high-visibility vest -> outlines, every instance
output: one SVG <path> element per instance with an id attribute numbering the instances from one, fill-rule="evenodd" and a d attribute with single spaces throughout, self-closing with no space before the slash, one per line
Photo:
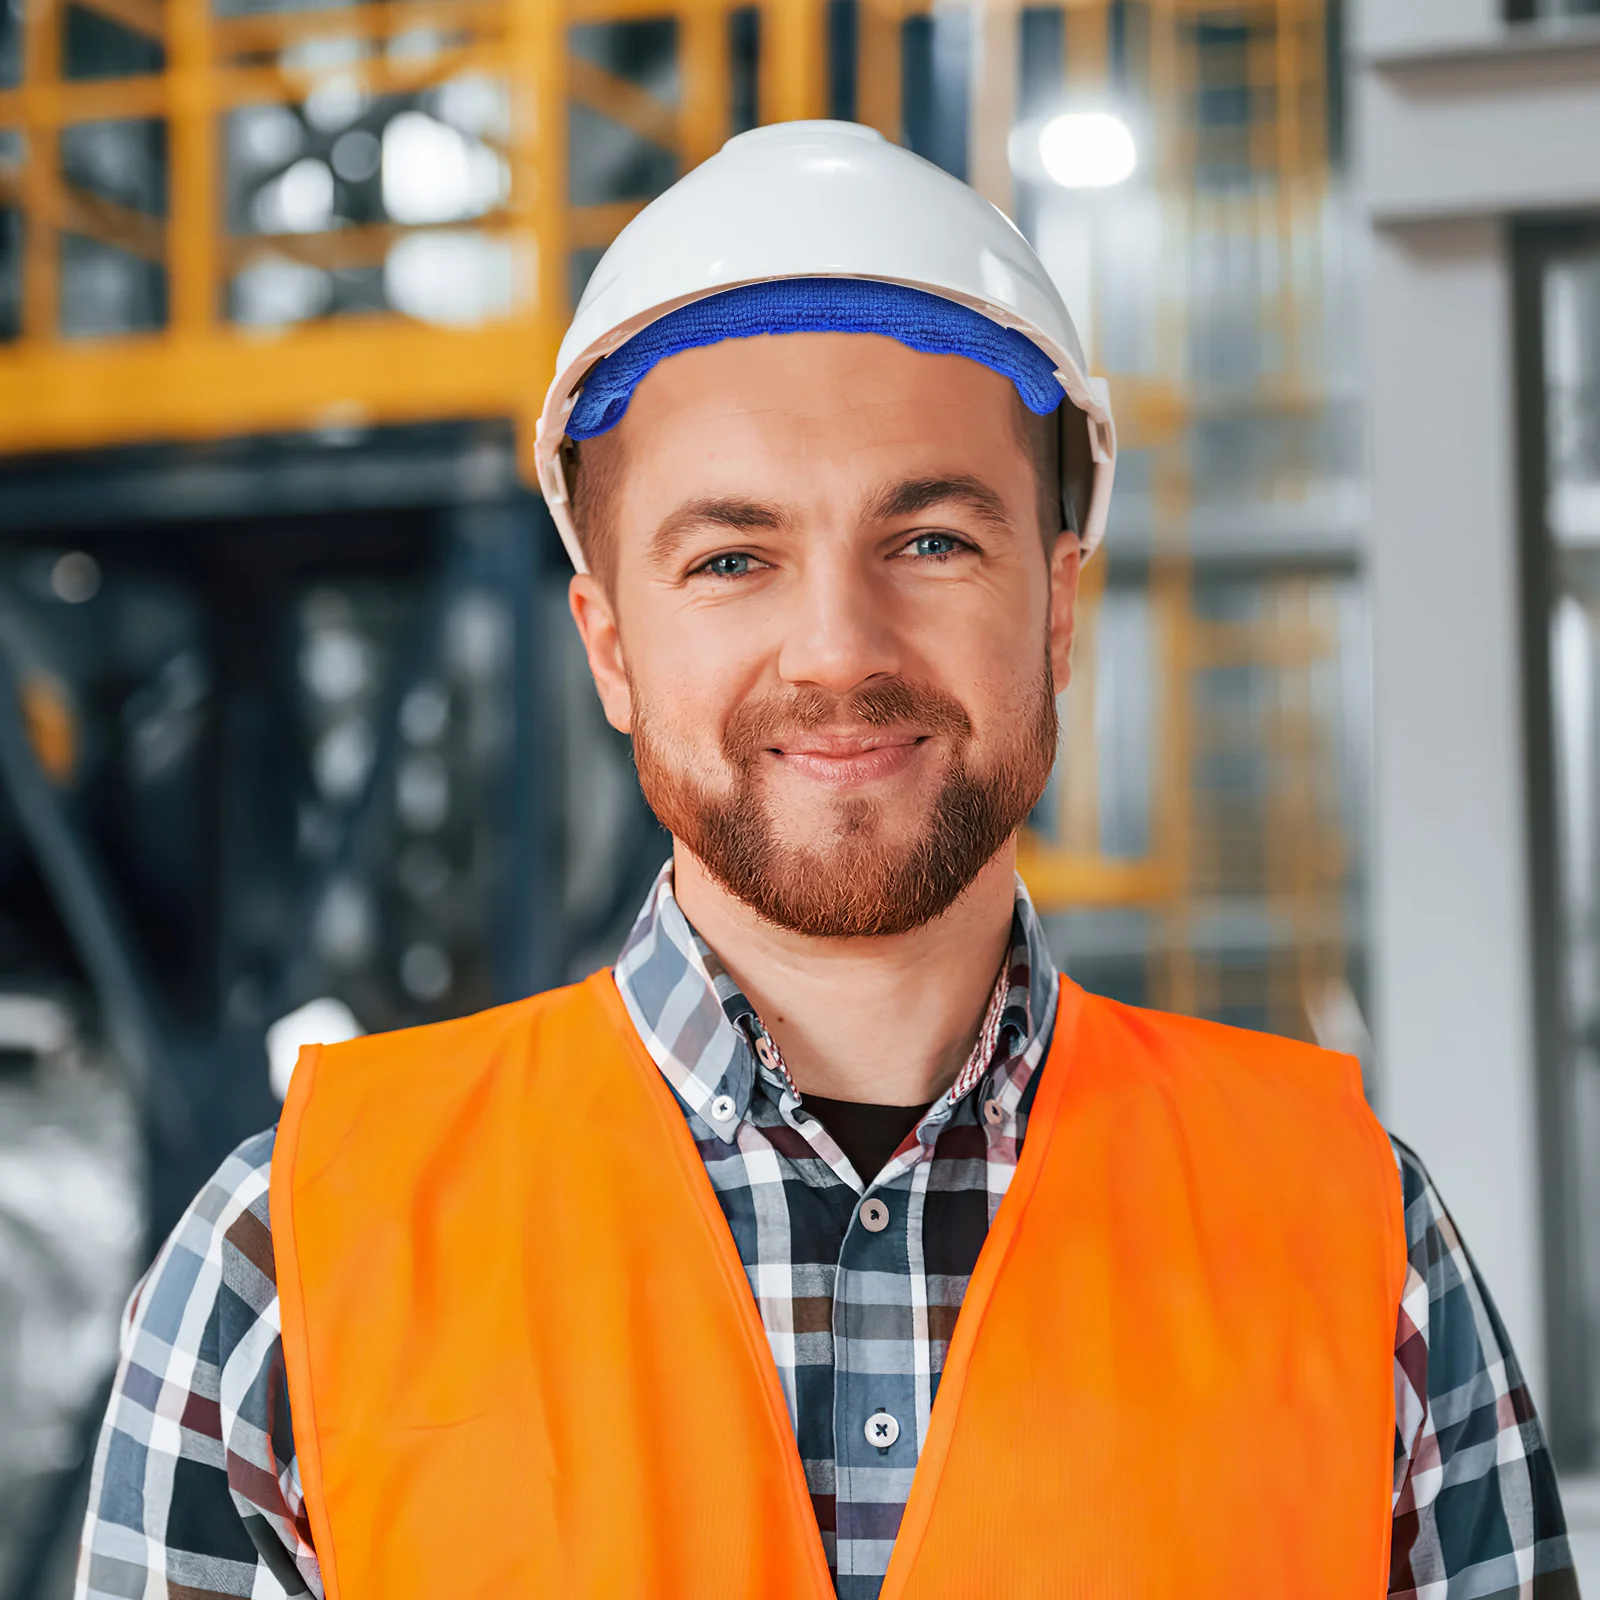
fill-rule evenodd
<path id="1" fill-rule="evenodd" d="M 637 1036 L 608 972 L 579 985 L 465 1019 L 306 1052 L 295 1075 L 272 1159 L 271 1212 L 294 1434 L 311 1527 L 329 1600 L 825 1600 L 833 1593 L 788 1414 L 746 1274 L 679 1105 Z M 1398 1170 L 1350 1061 L 1296 1043 L 1115 1005 L 1063 980 L 1055 1035 L 1012 1183 L 990 1230 L 960 1312 L 883 1590 L 884 1600 L 1374 1600 L 1386 1593 L 1393 1475 L 1393 1346 L 1406 1258 Z"/>

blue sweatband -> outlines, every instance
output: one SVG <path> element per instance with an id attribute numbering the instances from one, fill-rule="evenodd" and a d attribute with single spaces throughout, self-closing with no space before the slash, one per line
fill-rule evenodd
<path id="1" fill-rule="evenodd" d="M 650 324 L 590 369 L 566 426 L 567 436 L 579 442 L 608 432 L 621 420 L 638 384 L 660 361 L 683 351 L 733 338 L 805 332 L 881 333 L 923 353 L 960 355 L 980 363 L 1009 379 L 1030 411 L 1041 416 L 1053 412 L 1065 397 L 1052 358 L 1017 330 L 1002 327 L 971 308 L 907 286 L 871 280 L 840 278 L 771 280 L 742 286 L 690 303 Z"/>

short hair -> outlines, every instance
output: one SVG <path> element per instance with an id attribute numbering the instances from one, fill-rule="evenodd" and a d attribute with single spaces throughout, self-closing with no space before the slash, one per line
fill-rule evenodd
<path id="1" fill-rule="evenodd" d="M 622 442 L 616 429 L 582 442 L 566 439 L 561 446 L 561 461 L 567 490 L 569 513 L 585 563 L 609 594 L 615 585 L 616 539 L 614 504 L 621 475 Z"/>
<path id="2" fill-rule="evenodd" d="M 1064 409 L 1072 403 L 1064 399 L 1056 410 L 1042 416 L 1033 412 L 1014 392 L 1012 415 L 1013 427 L 1019 442 L 1034 468 L 1038 525 L 1048 557 L 1065 525 L 1062 487 L 1061 425 Z"/>
<path id="3" fill-rule="evenodd" d="M 615 580 L 616 542 L 614 504 L 622 473 L 623 445 L 617 429 L 579 443 L 568 438 L 562 443 L 561 458 L 571 517 L 586 564 L 609 592 Z M 1015 437 L 1035 468 L 1037 518 L 1047 556 L 1064 526 L 1061 465 L 1061 409 L 1042 416 L 1031 411 L 1013 389 L 1011 420 Z"/>

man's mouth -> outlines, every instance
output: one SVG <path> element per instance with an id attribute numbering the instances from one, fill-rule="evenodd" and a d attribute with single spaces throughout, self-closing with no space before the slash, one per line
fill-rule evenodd
<path id="1" fill-rule="evenodd" d="M 831 787 L 847 787 L 873 782 L 897 774 L 913 761 L 930 736 L 926 734 L 902 730 L 869 729 L 856 731 L 809 730 L 767 748 L 767 754 L 778 762 L 781 768 Z"/>

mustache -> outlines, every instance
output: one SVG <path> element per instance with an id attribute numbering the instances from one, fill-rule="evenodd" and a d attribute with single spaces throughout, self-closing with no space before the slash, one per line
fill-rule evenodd
<path id="1" fill-rule="evenodd" d="M 958 747 L 972 737 L 972 720 L 958 699 L 945 691 L 896 677 L 873 681 L 839 695 L 812 686 L 777 692 L 741 704 L 727 720 L 722 741 L 725 755 L 735 768 L 747 768 L 763 750 L 779 743 L 786 734 L 855 723 L 878 729 L 913 726 L 929 735 L 949 737 Z"/>

